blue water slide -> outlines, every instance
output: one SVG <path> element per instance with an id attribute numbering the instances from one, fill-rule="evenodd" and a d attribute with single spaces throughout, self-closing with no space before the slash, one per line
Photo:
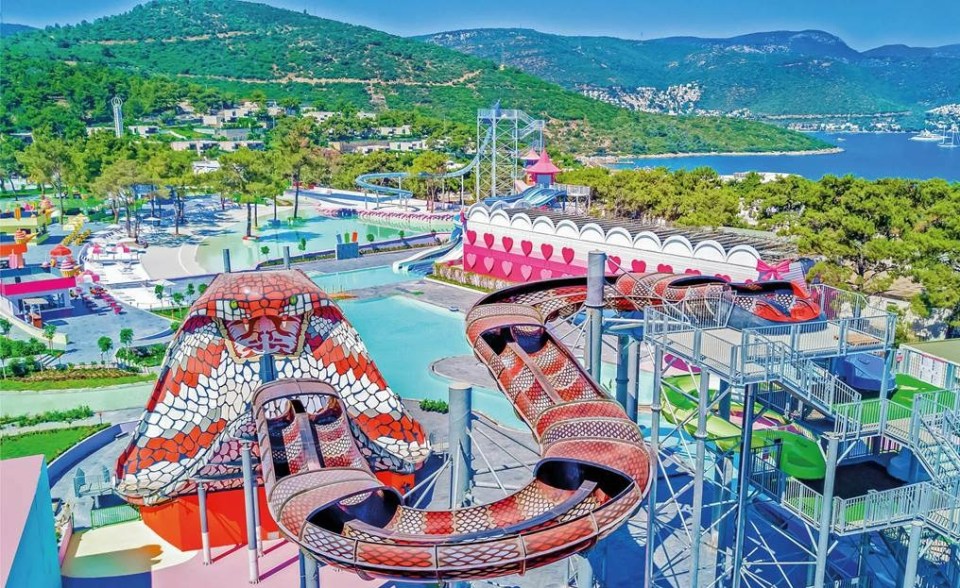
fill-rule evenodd
<path id="1" fill-rule="evenodd" d="M 472 161 L 459 168 L 440 174 L 432 174 L 422 173 L 414 175 L 409 172 L 384 172 L 361 174 L 355 180 L 355 184 L 360 188 L 383 196 L 380 200 L 407 199 L 413 196 L 411 191 L 395 187 L 382 185 L 374 182 L 381 180 L 400 180 L 413 178 L 424 179 L 428 178 L 451 179 L 459 178 L 471 172 L 478 165 L 481 154 L 485 149 L 492 138 L 493 129 L 489 129 Z"/>

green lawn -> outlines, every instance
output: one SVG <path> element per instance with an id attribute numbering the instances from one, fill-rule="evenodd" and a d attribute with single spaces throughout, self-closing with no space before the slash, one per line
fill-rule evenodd
<path id="1" fill-rule="evenodd" d="M 147 373 L 145 374 L 131 374 L 126 376 L 103 378 L 91 378 L 56 380 L 33 380 L 11 379 L 0 380 L 0 391 L 39 391 L 84 388 L 96 388 L 133 383 L 154 381 L 157 374 Z"/>
<path id="2" fill-rule="evenodd" d="M 81 440 L 109 426 L 107 423 L 102 425 L 82 426 L 25 433 L 16 435 L 0 436 L 0 459 L 8 459 L 39 454 L 43 454 L 48 463 Z"/>
<path id="3" fill-rule="evenodd" d="M 153 313 L 164 318 L 176 321 L 182 321 L 185 317 L 190 307 L 186 305 L 181 309 L 171 308 L 157 309 L 150 311 Z"/>

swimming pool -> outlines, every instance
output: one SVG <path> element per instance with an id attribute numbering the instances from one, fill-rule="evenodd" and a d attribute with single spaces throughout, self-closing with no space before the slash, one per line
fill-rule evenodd
<path id="1" fill-rule="evenodd" d="M 306 240 L 306 253 L 335 248 L 337 235 L 356 232 L 361 243 L 368 243 L 368 235 L 373 235 L 375 240 L 397 237 L 400 229 L 375 225 L 355 219 L 330 218 L 318 215 L 312 207 L 301 203 L 301 220 L 296 224 L 291 224 L 287 221 L 292 217 L 292 208 L 278 212 L 278 223 L 274 223 L 271 216 L 261 219 L 259 229 L 254 231 L 257 240 L 243 241 L 246 227 L 245 221 L 232 225 L 222 234 L 208 237 L 199 244 L 197 251 L 197 263 L 209 272 L 222 272 L 222 249 L 230 250 L 232 270 L 252 269 L 256 264 L 271 258 L 278 258 L 282 256 L 284 246 L 290 246 L 292 255 L 303 253 L 297 248 L 302 238 Z M 263 247 L 270 248 L 266 255 L 261 252 Z"/>
<path id="2" fill-rule="evenodd" d="M 377 267 L 332 273 L 308 272 L 309 277 L 326 292 L 335 293 L 371 287 L 415 281 L 420 277 L 403 273 L 395 273 L 390 266 Z"/>
<path id="3" fill-rule="evenodd" d="M 430 365 L 435 361 L 449 356 L 472 355 L 473 351 L 466 341 L 463 315 L 403 296 L 391 296 L 357 301 L 344 301 L 340 305 L 349 320 L 357 330 L 390 387 L 403 398 L 447 400 L 450 382 L 430 372 Z M 473 407 L 503 425 L 515 428 L 526 428 L 515 414 L 511 403 L 498 391 L 481 388 L 473 388 Z"/>

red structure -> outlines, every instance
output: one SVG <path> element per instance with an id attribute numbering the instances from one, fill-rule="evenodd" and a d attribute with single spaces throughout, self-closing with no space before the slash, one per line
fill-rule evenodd
<path id="1" fill-rule="evenodd" d="M 534 164 L 525 169 L 528 178 L 528 182 L 536 184 L 548 186 L 553 184 L 557 175 L 561 170 L 553 164 L 548 153 L 545 149 Z"/>

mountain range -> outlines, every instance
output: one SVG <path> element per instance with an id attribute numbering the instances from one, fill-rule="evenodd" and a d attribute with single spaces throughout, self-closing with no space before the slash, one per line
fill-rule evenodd
<path id="1" fill-rule="evenodd" d="M 260 89 L 270 98 L 295 97 L 331 110 L 347 104 L 360 109 L 420 109 L 426 113 L 467 122 L 474 121 L 476 110 L 500 100 L 504 107 L 522 109 L 535 116 L 548 118 L 548 131 L 558 145 L 579 153 L 637 153 L 800 150 L 825 146 L 815 138 L 755 122 L 719 117 L 672 117 L 633 112 L 588 97 L 513 68 L 433 44 L 261 4 L 231 0 L 154 0 L 124 13 L 77 25 L 52 27 L 3 39 L 4 59 L 32 60 L 30 70 L 51 62 L 101 67 L 217 88 L 242 97 Z M 10 90 L 16 91 L 16 80 L 2 80 Z M 53 100 L 72 93 L 64 88 Z"/>
<path id="2" fill-rule="evenodd" d="M 960 44 L 933 48 L 888 45 L 861 52 L 852 48 L 836 35 L 816 30 L 763 32 L 722 39 L 688 37 L 636 40 L 591 36 L 564 36 L 523 29 L 472 29 L 437 33 L 420 38 L 425 41 L 505 64 L 586 94 L 626 106 L 653 111 L 739 113 L 761 116 L 874 114 L 896 112 L 915 113 L 960 100 Z"/>

